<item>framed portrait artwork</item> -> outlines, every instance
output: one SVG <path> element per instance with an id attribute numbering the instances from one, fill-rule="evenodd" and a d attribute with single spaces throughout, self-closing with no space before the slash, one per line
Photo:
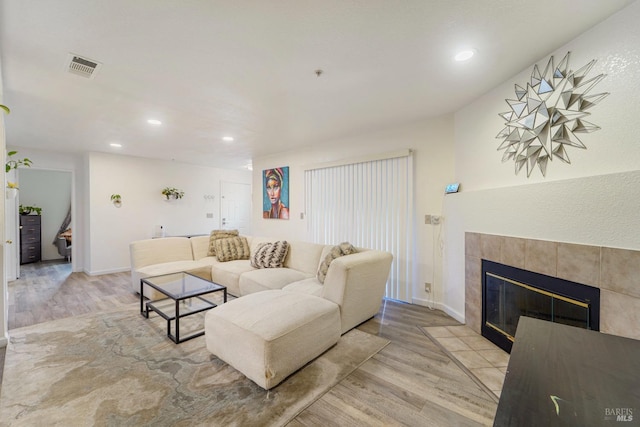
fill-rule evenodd
<path id="1" fill-rule="evenodd" d="M 263 218 L 284 219 L 289 219 L 289 167 L 278 167 L 280 168 L 267 169 L 263 171 Z"/>

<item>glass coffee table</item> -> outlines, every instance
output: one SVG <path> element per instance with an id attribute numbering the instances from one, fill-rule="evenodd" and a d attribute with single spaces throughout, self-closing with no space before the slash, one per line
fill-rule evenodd
<path id="1" fill-rule="evenodd" d="M 142 316 L 149 318 L 149 312 L 153 311 L 157 313 L 167 321 L 167 336 L 177 344 L 204 335 L 204 324 L 202 329 L 185 337 L 180 337 L 180 319 L 214 308 L 217 304 L 205 298 L 206 294 L 223 291 L 223 302 L 227 302 L 227 291 L 226 287 L 186 272 L 143 278 L 140 282 L 140 311 Z M 145 284 L 166 296 L 160 299 L 145 301 L 143 290 Z M 171 322 L 175 320 L 175 336 L 171 331 Z"/>

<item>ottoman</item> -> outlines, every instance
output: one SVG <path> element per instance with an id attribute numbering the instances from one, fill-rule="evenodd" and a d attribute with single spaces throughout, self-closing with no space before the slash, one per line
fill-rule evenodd
<path id="1" fill-rule="evenodd" d="M 208 311 L 205 316 L 205 339 L 208 350 L 266 390 L 273 388 L 291 374 L 337 343 L 341 335 L 340 313 L 338 305 L 326 299 L 311 295 L 280 290 L 268 290 L 247 295 L 218 306 Z"/>

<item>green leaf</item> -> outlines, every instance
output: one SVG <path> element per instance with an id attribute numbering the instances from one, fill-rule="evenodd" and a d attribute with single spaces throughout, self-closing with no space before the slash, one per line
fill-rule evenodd
<path id="1" fill-rule="evenodd" d="M 4 105 L 0 104 L 0 109 L 4 110 L 8 115 L 10 112 L 10 111 L 9 107 L 8 107 Z"/>

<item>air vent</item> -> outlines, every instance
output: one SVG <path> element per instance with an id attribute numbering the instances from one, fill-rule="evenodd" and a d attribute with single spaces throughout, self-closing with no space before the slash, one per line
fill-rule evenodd
<path id="1" fill-rule="evenodd" d="M 77 55 L 73 54 L 69 54 L 68 68 L 68 72 L 77 75 L 81 76 L 86 78 L 93 79 L 98 71 L 102 64 L 96 61 Z"/>

